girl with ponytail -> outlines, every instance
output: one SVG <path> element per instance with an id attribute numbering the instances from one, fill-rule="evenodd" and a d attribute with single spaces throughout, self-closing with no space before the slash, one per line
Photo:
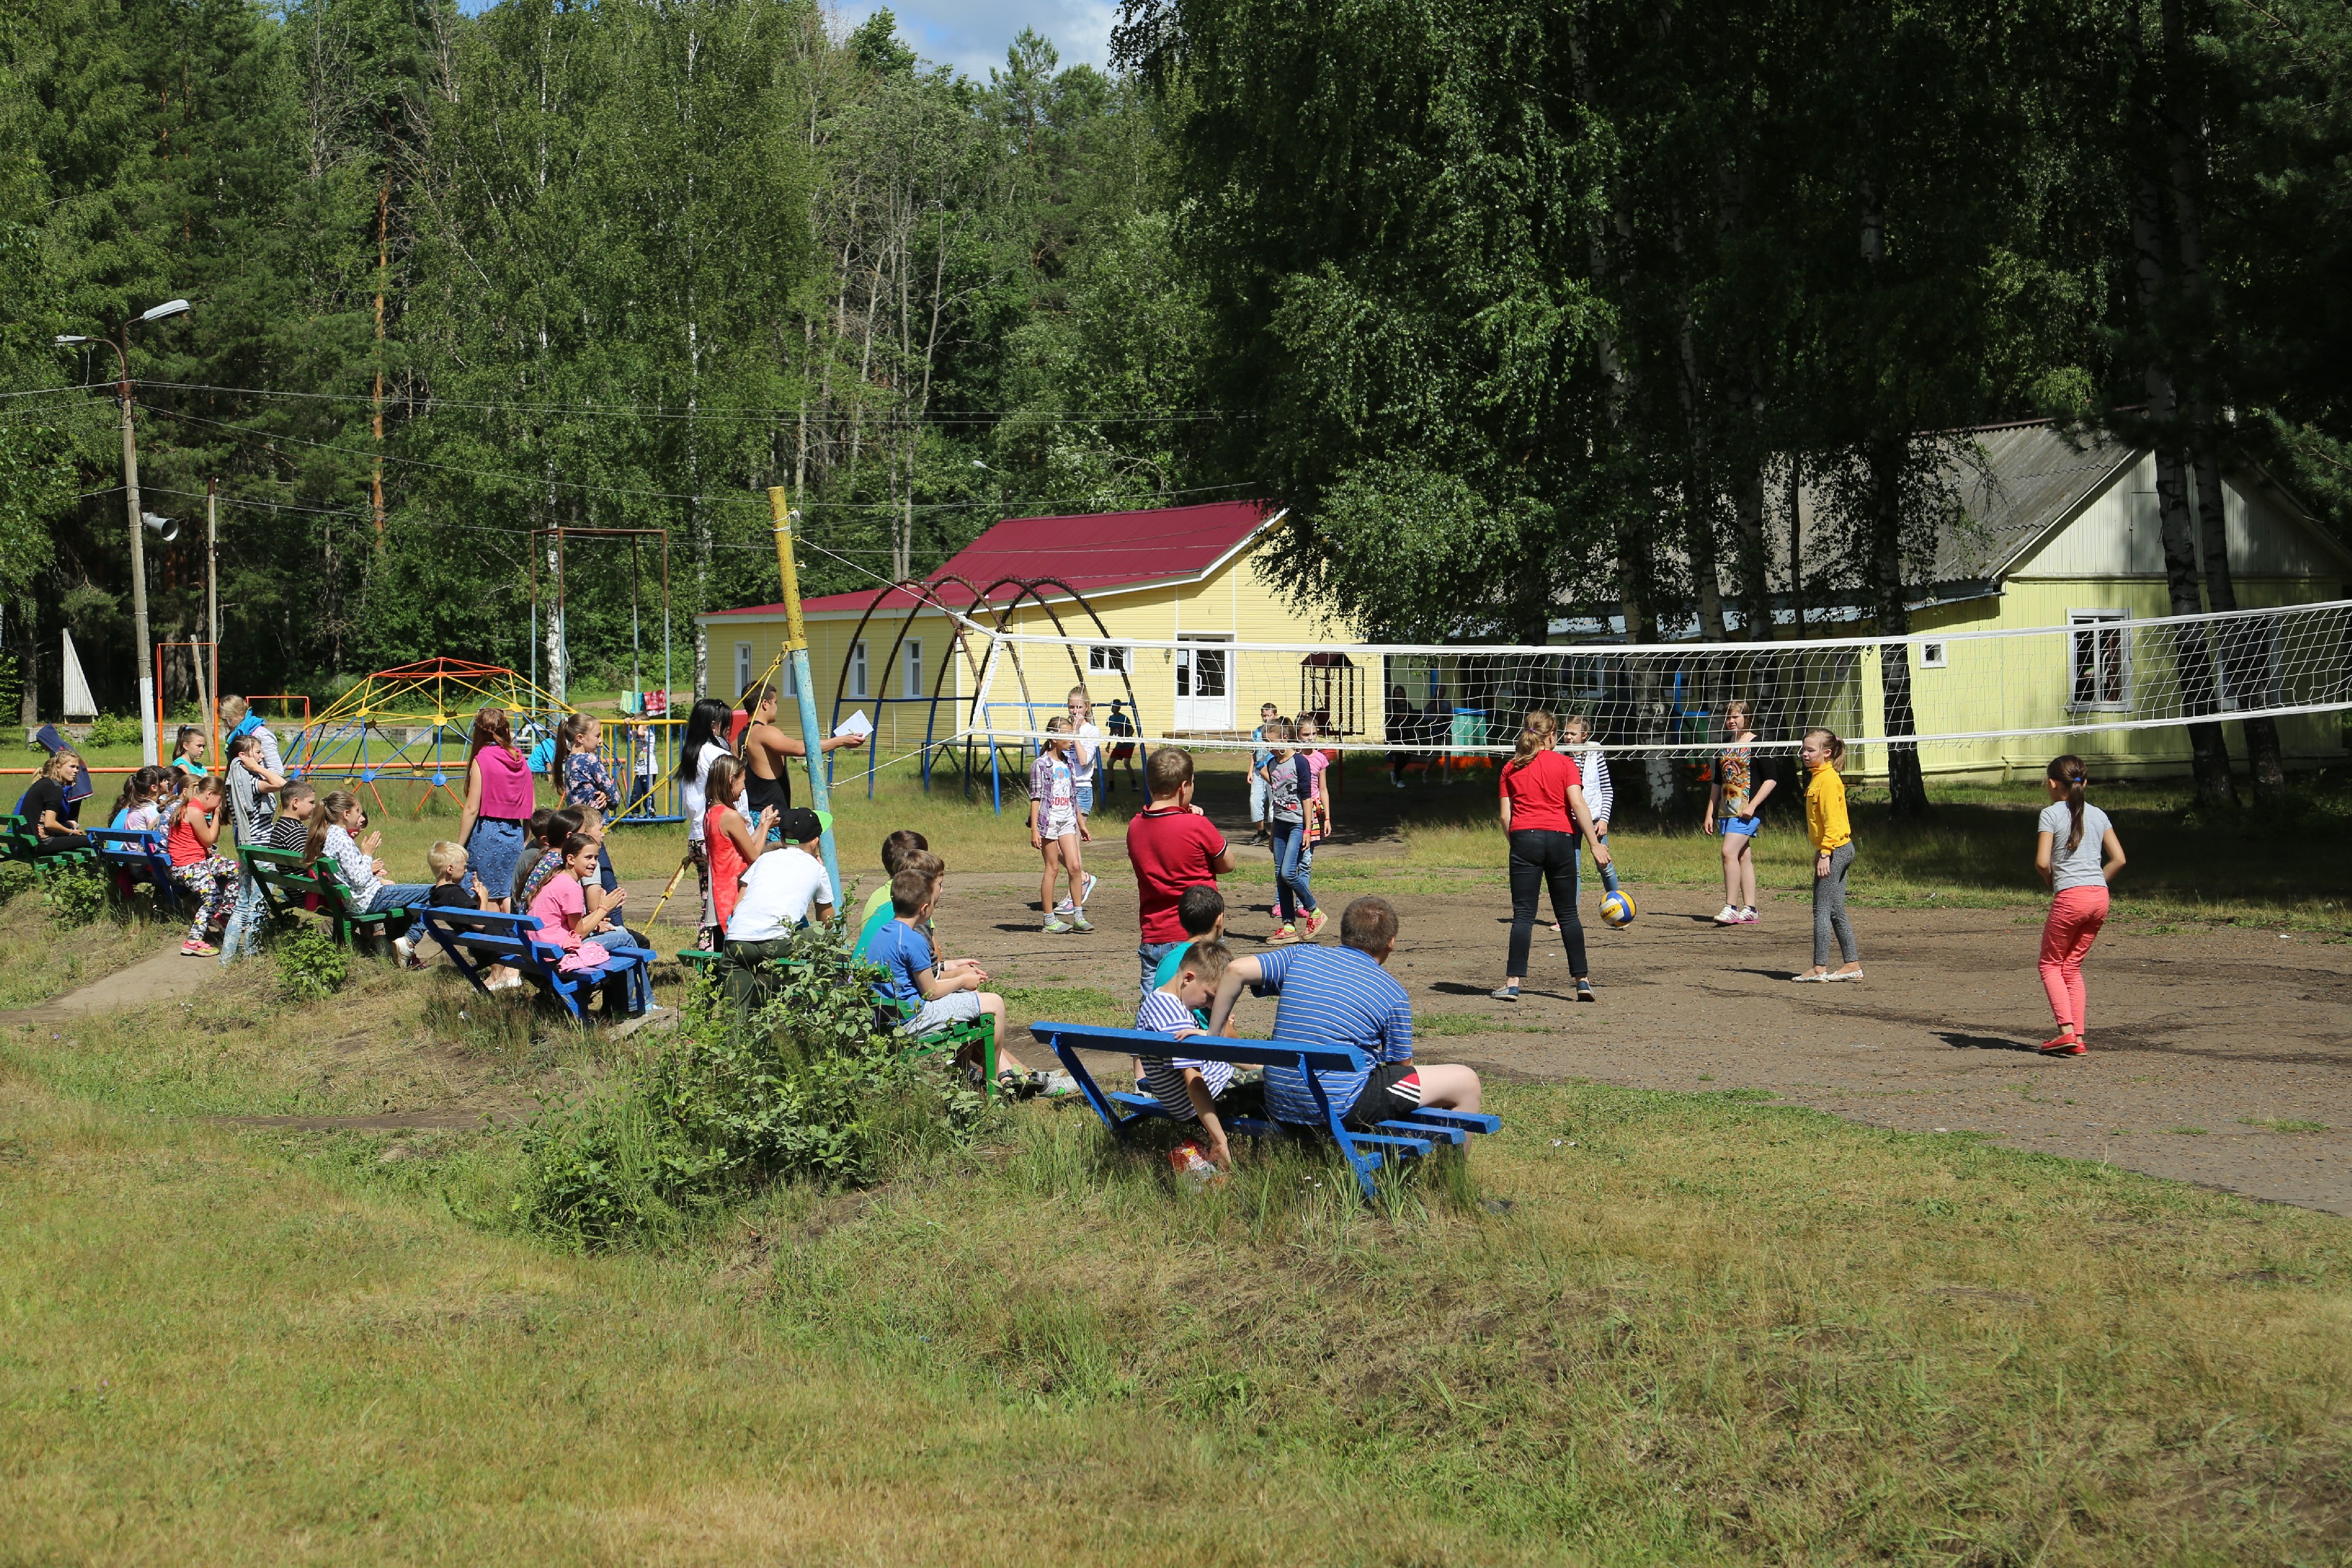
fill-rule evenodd
<path id="1" fill-rule="evenodd" d="M 2086 801 L 2087 770 L 2081 757 L 2067 753 L 2052 761 L 2045 780 L 2051 802 L 2039 816 L 2036 868 L 2054 895 L 2041 942 L 2040 972 L 2059 1032 L 2039 1048 L 2045 1054 L 2078 1056 L 2086 1053 L 2086 992 L 2081 966 L 2109 913 L 2108 881 L 2126 863 L 2125 854 L 2107 815 Z"/>
<path id="2" fill-rule="evenodd" d="M 1538 709 L 1526 715 L 1514 756 L 1500 769 L 1500 816 L 1508 847 L 1508 881 L 1514 905 L 1505 983 L 1490 994 L 1496 1001 L 1517 1002 L 1528 970 L 1539 894 L 1547 889 L 1565 947 L 1577 1001 L 1593 1002 L 1577 896 L 1580 838 L 1591 838 L 1597 866 L 1610 865 L 1609 849 L 1596 836 L 1578 763 L 1555 747 L 1559 728 L 1553 713 Z"/>

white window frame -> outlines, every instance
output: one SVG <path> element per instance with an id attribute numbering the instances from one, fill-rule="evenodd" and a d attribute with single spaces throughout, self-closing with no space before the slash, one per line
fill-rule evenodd
<path id="1" fill-rule="evenodd" d="M 904 673 L 902 689 L 905 698 L 919 700 L 928 694 L 924 690 L 922 663 L 923 644 L 920 638 L 908 638 L 902 645 Z"/>
<path id="2" fill-rule="evenodd" d="M 749 688 L 752 679 L 751 666 L 754 646 L 749 641 L 737 641 L 734 645 L 735 690 L 738 695 Z"/>
<path id="3" fill-rule="evenodd" d="M 867 644 L 861 639 L 853 644 L 850 661 L 850 696 L 856 699 L 869 700 Z"/>
<path id="4" fill-rule="evenodd" d="M 1087 654 L 1087 667 L 1089 673 L 1103 673 L 1129 675 L 1133 674 L 1133 649 L 1124 645 L 1090 645 Z"/>
<path id="5" fill-rule="evenodd" d="M 2128 712 L 2132 704 L 2132 675 L 2130 661 L 2129 610 L 2115 608 L 2069 609 L 2069 709 L 2076 712 Z M 2094 700 L 2081 700 L 2084 651 L 2086 646 L 2092 650 Z M 2114 663 L 2111 673 L 2104 646 L 2107 631 L 2115 633 Z M 2110 682 L 2117 694 L 2115 698 L 2095 695 L 2109 689 Z"/>
<path id="6" fill-rule="evenodd" d="M 1940 669 L 1948 668 L 1948 644 L 1941 640 L 1922 641 L 1918 646 L 1920 652 L 1920 665 L 1923 669 Z"/>

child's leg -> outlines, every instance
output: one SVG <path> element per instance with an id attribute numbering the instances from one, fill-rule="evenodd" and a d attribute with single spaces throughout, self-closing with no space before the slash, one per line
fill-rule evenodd
<path id="1" fill-rule="evenodd" d="M 1054 919 L 1055 898 L 1054 893 L 1060 852 L 1060 840 L 1056 838 L 1045 838 L 1041 851 L 1043 868 L 1041 885 L 1041 910 L 1047 920 Z"/>
<path id="2" fill-rule="evenodd" d="M 2103 926 L 2109 908 L 2102 889 L 2085 888 L 2068 890 L 2069 894 L 2088 895 L 2071 906 L 2072 928 L 2060 963 L 2076 1035 L 2087 1033 L 2087 991 L 2082 967 Z"/>
<path id="3" fill-rule="evenodd" d="M 1433 1109 L 1446 1109 L 1475 1113 L 1481 1106 L 1482 1086 L 1475 1070 L 1456 1064 L 1417 1065 L 1416 1070 L 1421 1083 L 1423 1106 Z"/>
<path id="4" fill-rule="evenodd" d="M 983 992 L 979 994 L 985 1016 L 991 1019 L 996 1046 L 996 1066 L 1000 1072 L 1007 1069 L 1026 1072 L 1025 1067 L 1010 1050 L 1008 1045 L 1007 1005 L 1002 994 Z"/>
<path id="5" fill-rule="evenodd" d="M 1286 925 L 1293 921 L 1296 909 L 1290 878 L 1292 874 L 1296 828 L 1291 825 L 1276 822 L 1269 825 L 1276 870 L 1276 913 L 1281 922 Z"/>
<path id="6" fill-rule="evenodd" d="M 1741 835 L 1738 860 L 1741 896 L 1738 901 L 1741 908 L 1751 909 L 1755 907 L 1757 897 L 1757 882 L 1753 853 L 1754 835 Z"/>
<path id="7" fill-rule="evenodd" d="M 1081 840 L 1077 833 L 1074 830 L 1061 836 L 1058 841 L 1068 889 L 1069 900 L 1074 906 L 1079 905 L 1082 898 L 1084 872 Z"/>
<path id="8" fill-rule="evenodd" d="M 2062 1036 L 2079 1033 L 2079 1021 L 2066 969 L 2075 933 L 2074 911 L 2062 892 L 2053 902 L 2042 938 L 2039 971 L 2054 1020 Z"/>
<path id="9" fill-rule="evenodd" d="M 1739 879 L 1738 860 L 1740 847 L 1744 842 L 1743 837 L 1725 831 L 1721 833 L 1721 859 L 1726 904 L 1735 908 L 1739 907 Z"/>

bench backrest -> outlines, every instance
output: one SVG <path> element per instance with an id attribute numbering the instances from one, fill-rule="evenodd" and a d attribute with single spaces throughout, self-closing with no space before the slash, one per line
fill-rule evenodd
<path id="1" fill-rule="evenodd" d="M 539 918 L 524 913 L 471 909 L 455 905 L 420 905 L 415 910 L 425 931 L 450 943 L 462 945 L 476 955 L 492 956 L 519 969 L 552 973 L 565 956 L 563 948 L 536 939 L 541 924 Z"/>
<path id="2" fill-rule="evenodd" d="M 165 837 L 160 830 L 91 828 L 85 834 L 103 859 L 142 867 L 164 859 L 166 853 Z"/>
<path id="3" fill-rule="evenodd" d="M 1279 1040 L 1255 1040 L 1196 1034 L 1179 1041 L 1159 1032 L 1045 1022 L 1032 1025 L 1033 1034 L 1050 1046 L 1058 1043 L 1076 1048 L 1159 1058 L 1181 1057 L 1243 1065 L 1293 1067 L 1318 1072 L 1365 1072 L 1372 1065 L 1370 1057 L 1354 1047 L 1314 1046 Z"/>

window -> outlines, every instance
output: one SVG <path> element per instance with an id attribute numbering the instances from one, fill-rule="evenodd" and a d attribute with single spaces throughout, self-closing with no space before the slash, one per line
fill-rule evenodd
<path id="1" fill-rule="evenodd" d="M 1131 659 L 1132 650 L 1123 646 L 1108 645 L 1095 645 L 1088 648 L 1087 666 L 1088 671 L 1121 674 L 1133 674 Z"/>
<path id="2" fill-rule="evenodd" d="M 1920 664 L 1923 668 L 1944 668 L 1948 667 L 1948 645 L 1940 641 L 1930 641 L 1920 644 Z"/>
<path id="3" fill-rule="evenodd" d="M 752 645 L 747 642 L 738 642 L 734 645 L 735 692 L 739 694 L 750 687 L 753 680 L 752 663 Z"/>
<path id="4" fill-rule="evenodd" d="M 919 639 L 909 639 L 904 643 L 902 650 L 904 664 L 904 695 L 910 699 L 920 699 L 926 695 L 922 665 L 922 644 Z"/>
<path id="5" fill-rule="evenodd" d="M 780 659 L 778 671 L 780 700 L 796 700 L 799 694 L 795 668 L 793 660 L 788 657 Z"/>
<path id="6" fill-rule="evenodd" d="M 2078 710 L 2124 710 L 2129 706 L 2129 692 L 2127 611 L 2101 609 L 2070 612 L 2073 707 Z"/>
<path id="7" fill-rule="evenodd" d="M 854 644 L 851 655 L 849 677 L 849 696 L 864 700 L 869 696 L 867 671 L 867 649 L 865 642 L 861 640 Z"/>

